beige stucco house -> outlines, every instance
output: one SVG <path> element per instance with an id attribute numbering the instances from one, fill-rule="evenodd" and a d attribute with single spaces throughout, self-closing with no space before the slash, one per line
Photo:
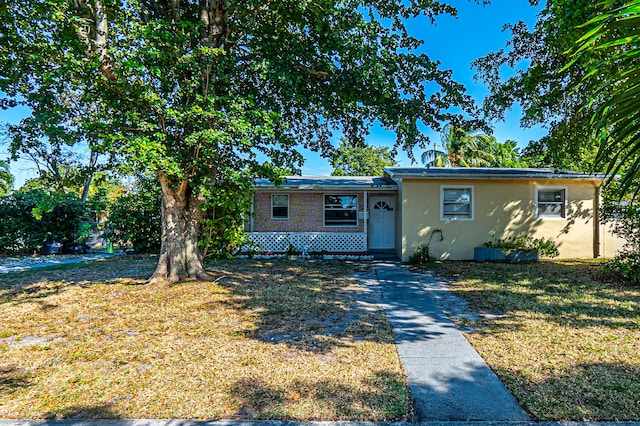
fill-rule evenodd
<path id="1" fill-rule="evenodd" d="M 416 167 L 392 167 L 386 169 L 383 177 L 329 177 L 325 176 L 289 177 L 279 187 L 265 180 L 257 181 L 252 214 L 246 229 L 253 241 L 261 246 L 263 251 L 282 252 L 292 247 L 301 252 L 358 253 L 382 251 L 394 252 L 405 262 L 420 244 L 429 244 L 432 254 L 441 259 L 473 260 L 474 249 L 492 239 L 503 238 L 524 233 L 537 238 L 544 237 L 557 243 L 561 258 L 613 257 L 624 242 L 610 234 L 607 226 L 599 224 L 600 188 L 603 176 L 571 172 L 559 172 L 547 169 L 432 168 Z"/>

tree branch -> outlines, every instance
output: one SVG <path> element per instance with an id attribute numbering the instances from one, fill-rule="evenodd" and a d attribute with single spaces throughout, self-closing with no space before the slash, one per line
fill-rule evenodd
<path id="1" fill-rule="evenodd" d="M 104 5 L 102 4 L 101 0 L 93 0 L 93 5 L 85 0 L 74 0 L 74 4 L 79 11 L 80 16 L 85 20 L 86 24 L 78 27 L 77 31 L 79 39 L 86 45 L 89 52 L 98 56 L 99 64 L 99 68 L 102 74 L 110 81 L 117 81 L 112 62 L 108 52 L 107 41 L 108 43 L 108 21 Z M 93 34 L 93 39 L 90 35 Z"/>

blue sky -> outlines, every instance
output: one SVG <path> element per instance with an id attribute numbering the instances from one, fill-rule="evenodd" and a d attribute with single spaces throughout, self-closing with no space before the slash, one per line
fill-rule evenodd
<path id="1" fill-rule="evenodd" d="M 413 20 L 409 25 L 409 30 L 412 35 L 426 41 L 421 48 L 430 58 L 441 62 L 441 69 L 451 69 L 455 80 L 465 85 L 469 93 L 480 104 L 488 92 L 487 88 L 473 79 L 474 72 L 470 65 L 472 61 L 488 53 L 502 48 L 510 37 L 510 33 L 502 31 L 504 24 L 523 21 L 532 27 L 536 21 L 536 15 L 542 8 L 544 1 L 537 7 L 532 7 L 527 0 L 491 0 L 491 4 L 486 6 L 465 0 L 449 0 L 458 10 L 458 17 L 442 16 L 438 18 L 434 27 L 425 18 Z M 509 139 L 517 141 L 519 147 L 523 148 L 531 140 L 536 140 L 548 133 L 541 127 L 522 129 L 519 124 L 521 112 L 517 107 L 507 113 L 503 122 L 493 123 L 494 135 L 501 142 Z M 331 168 L 328 162 L 316 153 L 305 151 L 306 163 L 302 170 L 303 174 L 330 174 Z M 368 144 L 374 145 L 393 146 L 394 134 L 374 127 L 366 140 Z M 402 167 L 413 165 L 406 154 L 400 151 L 396 159 Z M 434 141 L 440 141 L 439 135 L 426 129 L 425 133 Z M 422 149 L 415 148 L 413 154 L 419 160 Z M 509 76 L 509 70 L 502 70 L 504 76 Z"/>
<path id="2" fill-rule="evenodd" d="M 453 69 L 453 78 L 466 86 L 469 93 L 480 103 L 487 93 L 487 89 L 480 83 L 473 82 L 474 71 L 470 68 L 470 63 L 475 59 L 503 47 L 510 33 L 501 31 L 505 23 L 513 23 L 522 20 L 531 26 L 535 23 L 536 15 L 542 6 L 535 8 L 530 5 L 528 0 L 491 0 L 491 4 L 486 6 L 467 0 L 449 0 L 459 11 L 457 18 L 440 16 L 434 27 L 424 18 L 414 20 L 408 23 L 410 34 L 426 41 L 421 50 L 425 52 L 433 59 L 441 61 L 441 69 Z M 517 107 L 506 114 L 504 122 L 494 123 L 494 134 L 500 142 L 509 139 L 516 140 L 521 148 L 533 139 L 537 139 L 546 134 L 546 130 L 542 128 L 521 129 L 519 125 L 520 111 Z M 306 162 L 302 170 L 303 174 L 329 174 L 331 170 L 330 164 L 316 153 L 304 151 Z M 394 135 L 375 126 L 367 138 L 368 144 L 392 146 L 394 139 Z M 35 170 L 25 162 L 12 163 L 12 172 L 16 177 L 15 188 L 19 187 L 26 179 L 35 175 Z M 16 122 L 27 114 L 26 110 L 0 111 L 0 122 Z M 397 158 L 400 165 L 412 165 L 406 153 L 400 152 Z M 425 129 L 425 133 L 435 141 L 439 141 L 439 135 Z M 6 147 L 0 147 L 0 158 L 6 158 Z M 414 153 L 418 159 L 422 150 L 415 149 Z"/>

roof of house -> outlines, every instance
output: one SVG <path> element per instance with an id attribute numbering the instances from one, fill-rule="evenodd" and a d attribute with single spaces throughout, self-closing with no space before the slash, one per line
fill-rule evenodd
<path id="1" fill-rule="evenodd" d="M 605 176 L 600 174 L 591 174 L 580 172 L 558 170 L 538 168 L 444 168 L 431 167 L 390 167 L 385 169 L 385 174 L 393 178 L 418 178 L 459 179 L 563 179 L 594 180 L 603 180 Z"/>
<path id="2" fill-rule="evenodd" d="M 393 180 L 387 177 L 366 177 L 344 176 L 286 176 L 282 184 L 276 185 L 272 182 L 266 179 L 256 179 L 255 184 L 255 188 L 260 189 L 275 188 L 289 190 L 334 190 L 338 189 L 345 190 L 378 190 L 391 189 L 395 190 L 397 186 Z"/>
<path id="3" fill-rule="evenodd" d="M 604 175 L 569 171 L 562 171 L 550 169 L 517 168 L 460 168 L 390 167 L 384 169 L 386 176 L 378 177 L 309 175 L 305 176 L 288 176 L 283 178 L 284 182 L 278 185 L 267 179 L 259 178 L 255 180 L 255 189 L 307 190 L 396 190 L 397 185 L 394 179 L 401 178 L 444 179 L 560 179 L 568 179 L 600 181 L 604 179 Z"/>

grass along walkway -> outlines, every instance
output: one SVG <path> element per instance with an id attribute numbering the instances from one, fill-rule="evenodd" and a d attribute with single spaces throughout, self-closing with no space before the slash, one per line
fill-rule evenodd
<path id="1" fill-rule="evenodd" d="M 444 263 L 439 272 L 445 276 L 456 278 L 451 290 L 469 301 L 472 309 L 485 314 L 467 337 L 479 353 L 499 376 L 523 407 L 540 420 L 640 420 L 640 288 L 603 281 L 597 261 L 584 262 L 545 262 L 530 264 L 487 264 L 456 262 Z"/>
<path id="2" fill-rule="evenodd" d="M 127 257 L 4 275 L 0 279 L 0 418 L 227 418 L 325 420 L 402 420 L 408 417 L 408 395 L 387 320 L 379 310 L 356 302 L 365 292 L 350 278 L 354 267 L 335 262 L 249 261 L 215 263 L 211 268 L 220 279 L 215 283 L 193 281 L 179 285 L 149 286 L 143 284 L 153 269 L 154 259 Z"/>

